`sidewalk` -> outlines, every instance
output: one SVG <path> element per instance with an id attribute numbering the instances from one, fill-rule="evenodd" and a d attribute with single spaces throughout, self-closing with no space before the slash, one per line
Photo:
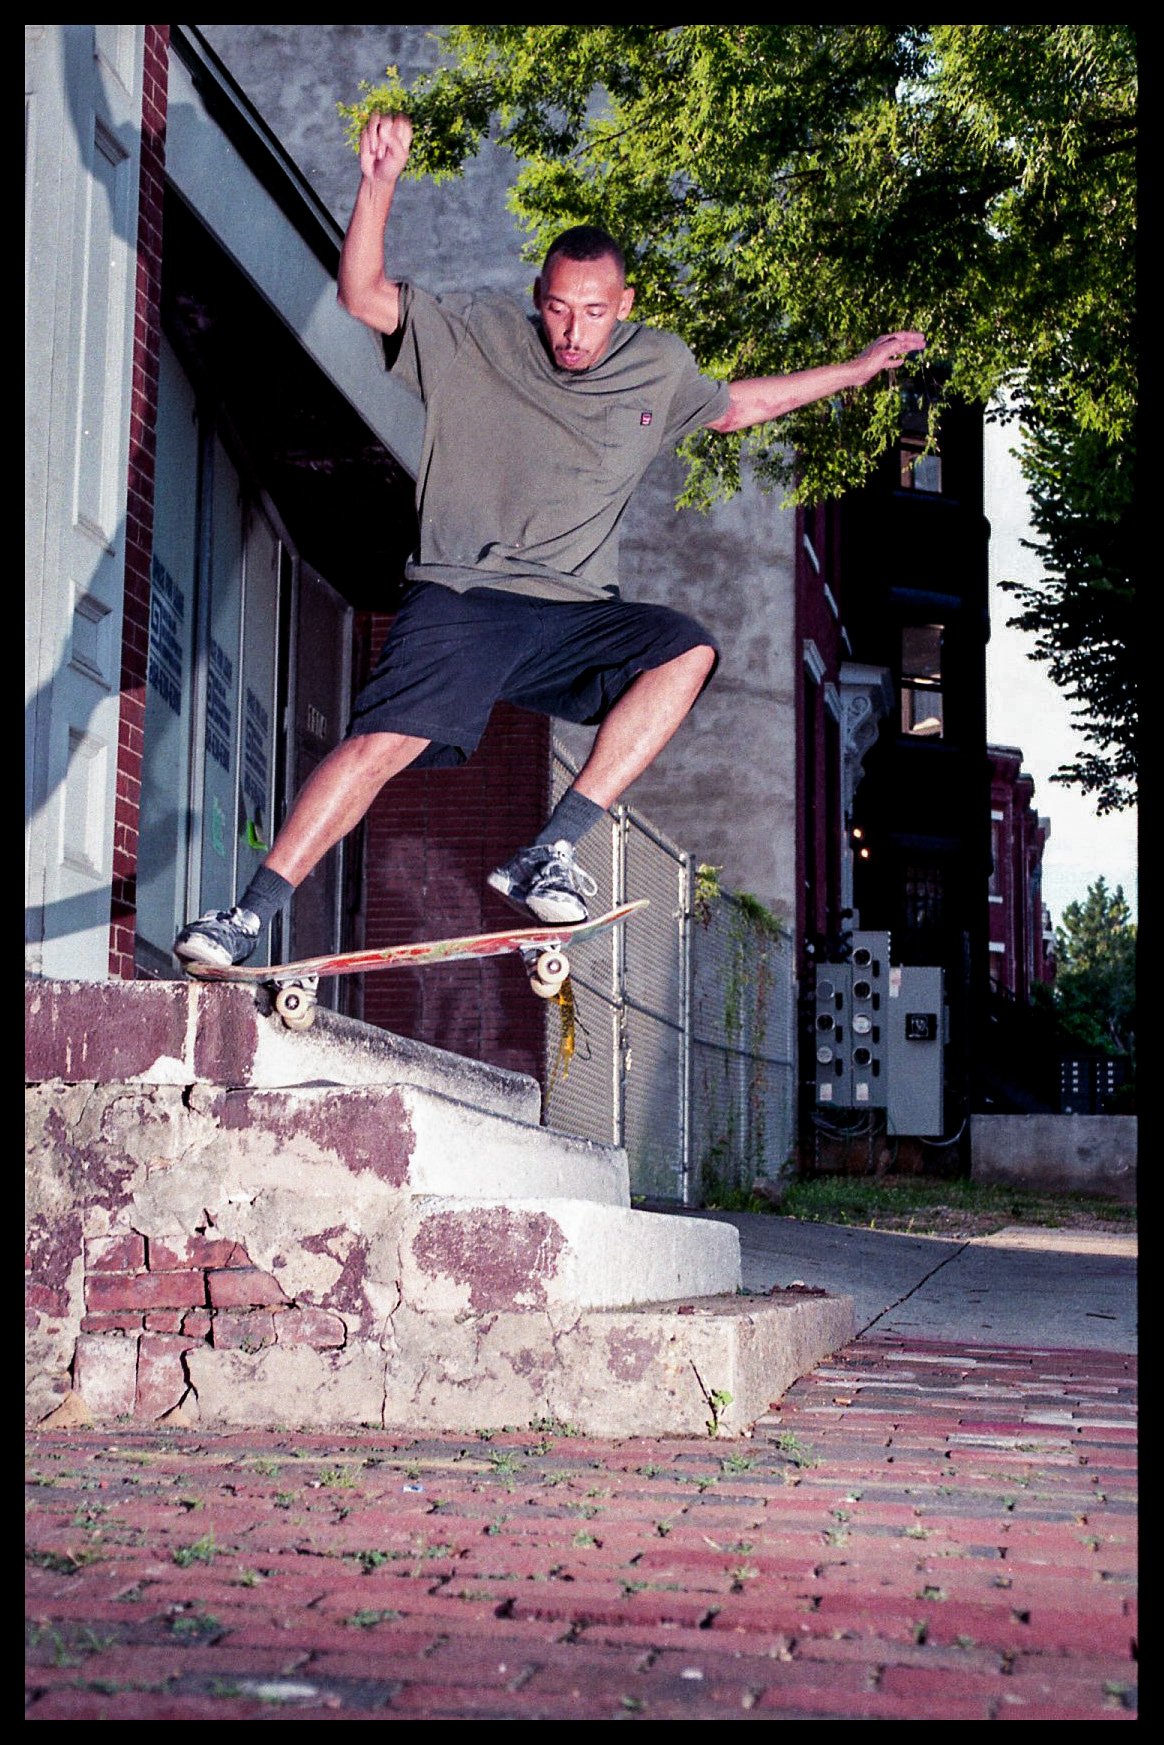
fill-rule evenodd
<path id="1" fill-rule="evenodd" d="M 33 1432 L 29 1437 L 27 1720 L 146 1719 L 1136 1719 L 1136 1361 L 1130 1350 L 916 1337 L 891 1325 L 925 1296 L 908 1277 L 898 1297 L 858 1338 L 791 1388 L 749 1440 L 596 1441 L 554 1424 L 414 1440 L 407 1431 L 218 1433 L 175 1428 Z M 768 1219 L 743 1242 L 753 1268 L 767 1243 L 771 1271 L 785 1266 L 775 1247 L 816 1239 L 790 1220 Z M 979 1315 L 992 1260 L 970 1253 L 965 1315 Z M 1062 1297 L 1078 1299 L 1080 1254 L 1057 1255 Z M 885 1237 L 886 1292 L 903 1284 L 901 1254 Z M 1119 1288 L 1127 1295 L 1135 1260 L 1124 1259 Z"/>

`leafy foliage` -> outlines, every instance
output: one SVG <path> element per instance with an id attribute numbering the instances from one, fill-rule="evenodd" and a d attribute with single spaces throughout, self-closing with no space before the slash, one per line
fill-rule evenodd
<path id="1" fill-rule="evenodd" d="M 1132 1055 L 1134 1048 L 1136 1017 L 1136 964 L 1137 932 L 1121 886 L 1110 893 L 1102 877 L 1089 888 L 1085 902 L 1068 904 L 1056 933 L 1057 968 L 1053 994 L 1055 1008 L 1062 1028 L 1088 1045 L 1109 1054 Z"/>
<path id="2" fill-rule="evenodd" d="M 1130 442 L 1114 443 L 1096 431 L 1043 430 L 1028 434 L 1021 456 L 1039 542 L 1024 542 L 1040 556 L 1047 578 L 1031 586 L 1005 580 L 1001 586 L 1015 595 L 1023 610 L 1008 622 L 1036 636 L 1031 658 L 1046 662 L 1053 680 L 1079 705 L 1072 712 L 1089 747 L 1051 778 L 1096 794 L 1096 809 L 1101 814 L 1128 808 L 1135 802 L 1138 724 L 1135 624 L 1133 484 L 1134 448 Z"/>
<path id="3" fill-rule="evenodd" d="M 1021 465 L 1034 496 L 1047 584 L 1015 588 L 1040 659 L 1074 699 L 1086 749 L 1056 777 L 1096 795 L 1100 812 L 1131 805 L 1136 770 L 1129 515 L 1135 415 L 1136 31 L 1130 24 L 822 25 L 568 25 L 443 26 L 444 65 L 404 86 L 395 68 L 341 109 L 354 145 L 371 110 L 403 109 L 415 119 L 411 174 L 456 176 L 488 136 L 517 158 L 511 201 L 535 263 L 565 225 L 600 223 L 625 246 L 638 316 L 680 332 L 708 374 L 731 379 L 797 370 L 856 354 L 876 333 L 917 326 L 929 335 L 924 369 L 897 388 L 888 379 L 733 437 L 700 432 L 685 443 L 688 474 L 680 502 L 702 506 L 739 488 L 744 455 L 760 482 L 783 489 L 786 502 L 816 502 L 862 483 L 900 430 L 903 394 L 927 411 L 931 438 L 950 399 L 983 405 L 1028 433 Z"/>
<path id="4" fill-rule="evenodd" d="M 1043 422 L 1050 399 L 1071 424 L 1119 441 L 1131 425 L 1135 395 L 1129 276 L 1135 165 L 1135 33 L 1130 25 L 569 25 L 451 25 L 441 32 L 449 63 L 404 87 L 395 69 L 342 110 L 354 141 L 372 109 L 407 109 L 416 126 L 410 172 L 441 178 L 458 173 L 488 135 L 509 148 L 519 164 L 511 199 L 535 262 L 563 226 L 599 222 L 625 245 L 642 317 L 680 331 L 708 372 L 728 379 L 794 370 L 853 354 L 878 332 L 916 324 L 930 335 L 932 417 L 948 395 L 983 403 L 1006 387 L 1026 422 Z M 860 482 L 899 428 L 898 392 L 886 383 L 795 414 L 743 437 L 690 439 L 687 501 L 703 502 L 738 487 L 741 446 L 750 452 L 760 476 L 811 502 Z"/>

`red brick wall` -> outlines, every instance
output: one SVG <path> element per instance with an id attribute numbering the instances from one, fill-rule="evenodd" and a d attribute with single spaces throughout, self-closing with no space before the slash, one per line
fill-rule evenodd
<path id="1" fill-rule="evenodd" d="M 126 547 L 120 714 L 110 933 L 109 974 L 117 979 L 133 979 L 136 920 L 136 882 L 148 640 L 160 330 L 160 298 L 169 26 L 145 25 L 141 156 L 126 521 Z"/>
<path id="2" fill-rule="evenodd" d="M 85 1310 L 74 1361 L 73 1386 L 98 1418 L 127 1417 L 155 1420 L 180 1405 L 190 1388 L 184 1359 L 189 1351 L 203 1346 L 254 1351 L 270 1345 L 306 1345 L 318 1350 L 340 1348 L 346 1341 L 345 1325 L 339 1315 L 311 1306 L 300 1307 L 288 1300 L 274 1276 L 253 1265 L 244 1248 L 229 1240 L 177 1236 L 171 1244 L 135 1235 L 85 1240 Z"/>
<path id="3" fill-rule="evenodd" d="M 524 711 L 500 704 L 476 754 L 461 769 L 405 772 L 387 785 L 367 817 L 364 838 L 364 943 L 369 947 L 425 938 L 446 938 L 521 925 L 517 912 L 485 886 L 488 873 L 538 832 L 548 811 L 551 744 L 550 722 Z M 477 963 L 440 965 L 364 978 L 363 1020 L 404 1035 L 501 1067 L 543 1076 L 545 1008 L 529 991 L 519 958 L 509 957 Z M 390 619 L 372 617 L 359 640 L 375 655 Z"/>

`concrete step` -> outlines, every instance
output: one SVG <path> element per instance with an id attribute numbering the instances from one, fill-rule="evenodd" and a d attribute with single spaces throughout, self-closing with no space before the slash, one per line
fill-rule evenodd
<path id="1" fill-rule="evenodd" d="M 227 1091 L 199 1085 L 182 1098 L 190 1140 L 181 1153 L 188 1172 L 202 1153 L 219 1189 L 208 1183 L 199 1191 L 219 1197 L 222 1182 L 234 1178 L 240 1191 L 258 1192 L 261 1185 L 313 1199 L 332 1193 L 342 1202 L 346 1188 L 362 1178 L 407 1195 L 586 1200 L 605 1207 L 630 1207 L 629 1172 L 624 1149 L 534 1126 L 412 1084 L 347 1086 L 317 1085 Z"/>
<path id="2" fill-rule="evenodd" d="M 26 1077 L 29 1082 L 47 1081 L 274 1087 L 313 1083 L 360 1085 L 412 1083 L 536 1126 L 540 1119 L 541 1091 L 535 1078 L 470 1060 L 319 1008 L 311 1030 L 294 1034 L 265 1009 L 268 997 L 261 990 L 183 980 L 89 983 L 26 977 Z"/>
<path id="3" fill-rule="evenodd" d="M 793 1383 L 856 1336 L 853 1298 L 788 1291 L 768 1297 L 730 1296 L 681 1299 L 648 1307 L 585 1311 L 563 1325 L 552 1317 L 508 1312 L 450 1318 L 414 1312 L 402 1303 L 392 1319 L 389 1351 L 366 1344 L 328 1353 L 280 1343 L 256 1353 L 202 1347 L 186 1355 L 193 1394 L 184 1409 L 209 1427 L 287 1424 L 288 1401 L 295 1401 L 295 1423 L 307 1429 L 361 1425 L 459 1431 L 551 1421 L 590 1436 L 743 1436 Z"/>
<path id="4" fill-rule="evenodd" d="M 731 1224 L 631 1209 L 625 1153 L 540 1127 L 537 1084 L 322 1012 L 312 1031 L 290 1034 L 245 989 L 184 983 L 82 984 L 27 982 L 27 1249 L 29 1257 L 27 1407 L 38 1420 L 61 1395 L 77 1391 L 98 1421 L 155 1420 L 177 1410 L 211 1424 L 404 1425 L 456 1430 L 554 1417 L 592 1434 L 741 1434 L 804 1371 L 853 1336 L 853 1299 L 788 1294 L 778 1301 L 741 1296 L 739 1234 Z"/>
<path id="5" fill-rule="evenodd" d="M 415 1313 L 440 1319 L 529 1311 L 552 1314 L 653 1303 L 683 1296 L 695 1298 L 735 1293 L 741 1282 L 739 1235 L 732 1225 L 640 1212 L 578 1199 L 456 1199 L 417 1195 L 408 1202 L 401 1224 L 397 1274 L 403 1299 Z"/>

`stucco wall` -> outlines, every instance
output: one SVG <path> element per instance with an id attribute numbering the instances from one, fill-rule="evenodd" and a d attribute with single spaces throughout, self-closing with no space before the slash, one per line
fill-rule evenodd
<path id="1" fill-rule="evenodd" d="M 972 1116 L 971 1137 L 971 1178 L 974 1182 L 1105 1195 L 1133 1205 L 1137 1198 L 1137 1118 L 1133 1116 L 1017 1115 Z"/>

